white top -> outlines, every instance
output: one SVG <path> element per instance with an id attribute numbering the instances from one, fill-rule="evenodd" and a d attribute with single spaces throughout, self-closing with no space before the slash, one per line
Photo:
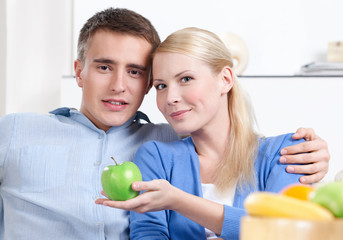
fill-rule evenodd
<path id="1" fill-rule="evenodd" d="M 203 199 L 207 199 L 221 204 L 229 205 L 227 206 L 232 206 L 233 204 L 234 197 L 236 188 L 236 185 L 235 185 L 229 189 L 224 193 L 219 193 L 216 189 L 215 185 L 213 184 L 202 184 Z M 210 230 L 206 228 L 205 229 L 207 239 L 213 239 L 218 237 Z"/>

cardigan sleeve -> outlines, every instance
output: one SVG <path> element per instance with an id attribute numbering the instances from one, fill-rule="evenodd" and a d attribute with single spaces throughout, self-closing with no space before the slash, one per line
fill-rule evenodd
<path id="1" fill-rule="evenodd" d="M 221 235 L 218 237 L 225 239 L 232 240 L 236 239 L 238 240 L 239 238 L 240 221 L 243 216 L 246 215 L 246 211 L 244 209 L 230 206 L 224 205 L 224 220 Z"/>
<path id="2" fill-rule="evenodd" d="M 290 184 L 299 183 L 299 179 L 302 174 L 295 174 L 287 173 L 286 170 L 287 165 L 279 163 L 280 154 L 280 150 L 285 147 L 297 144 L 304 141 L 303 139 L 299 140 L 292 140 L 292 133 L 278 136 L 265 139 L 260 145 L 255 165 L 256 176 L 258 180 L 256 191 L 265 191 L 278 193 L 282 189 Z M 224 205 L 224 220 L 222 230 L 220 237 L 224 239 L 239 239 L 240 224 L 241 218 L 247 214 L 243 206 L 244 201 L 248 194 L 254 191 L 251 186 L 247 186 L 243 192 L 236 191 L 240 196 L 236 198 L 240 200 L 235 204 L 239 207 L 233 207 Z"/>
<path id="3" fill-rule="evenodd" d="M 130 239 L 133 240 L 138 239 L 142 240 L 147 239 L 169 239 L 168 221 L 169 211 L 165 210 L 161 211 L 149 212 L 141 214 L 131 211 L 130 214 Z M 137 165 L 141 172 L 143 177 L 143 181 L 150 181 L 154 179 L 166 179 L 164 167 L 160 160 L 160 155 L 158 149 L 154 143 L 155 142 L 147 142 L 140 147 L 137 152 L 135 156 L 134 161 Z"/>
<path id="4" fill-rule="evenodd" d="M 304 176 L 304 174 L 295 174 L 287 173 L 286 168 L 288 164 L 284 164 L 280 163 L 279 159 L 281 156 L 280 152 L 282 148 L 300 143 L 305 141 L 304 139 L 296 140 L 292 139 L 292 134 L 286 134 L 270 138 L 268 138 L 265 144 L 266 145 L 262 151 L 266 152 L 262 155 L 262 159 L 258 159 L 261 163 L 261 168 L 266 169 L 268 174 L 263 175 L 264 181 L 259 190 L 278 193 L 285 187 L 291 184 L 298 183 L 301 176 Z"/>

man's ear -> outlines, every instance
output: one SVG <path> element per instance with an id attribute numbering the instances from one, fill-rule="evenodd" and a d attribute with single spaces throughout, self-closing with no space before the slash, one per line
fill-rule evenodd
<path id="1" fill-rule="evenodd" d="M 150 90 L 151 89 L 153 84 L 152 74 L 150 71 L 148 78 L 148 83 L 146 87 L 146 93 L 144 94 L 148 94 Z"/>
<path id="2" fill-rule="evenodd" d="M 223 86 L 222 84 L 222 92 L 223 94 L 227 94 L 230 91 L 234 84 L 234 75 L 232 69 L 228 66 L 227 66 L 223 68 L 221 74 Z"/>
<path id="3" fill-rule="evenodd" d="M 82 88 L 83 87 L 83 83 L 81 75 L 82 69 L 83 71 L 83 66 L 82 62 L 78 59 L 74 61 L 74 65 L 75 75 L 76 81 L 78 85 L 78 86 Z"/>
<path id="4" fill-rule="evenodd" d="M 152 87 L 152 84 L 150 83 L 147 85 L 146 91 L 145 95 L 146 93 L 147 95 Z M 152 80 L 149 81 L 152 82 Z"/>

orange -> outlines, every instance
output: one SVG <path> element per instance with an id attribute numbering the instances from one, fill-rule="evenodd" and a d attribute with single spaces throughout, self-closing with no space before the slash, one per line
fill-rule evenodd
<path id="1" fill-rule="evenodd" d="M 309 185 L 302 184 L 298 183 L 300 184 L 292 184 L 284 188 L 280 193 L 281 194 L 295 198 L 302 200 L 310 200 L 310 196 L 313 191 L 314 193 L 315 188 L 313 186 Z"/>

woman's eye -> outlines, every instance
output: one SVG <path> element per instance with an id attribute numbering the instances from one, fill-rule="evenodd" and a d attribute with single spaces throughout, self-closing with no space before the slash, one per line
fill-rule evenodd
<path id="1" fill-rule="evenodd" d="M 183 77 L 181 80 L 181 82 L 182 82 L 184 83 L 189 81 L 193 78 L 189 77 Z"/>
<path id="2" fill-rule="evenodd" d="M 155 88 L 158 90 L 164 89 L 166 86 L 165 84 L 157 84 L 159 85 L 155 85 Z"/>

